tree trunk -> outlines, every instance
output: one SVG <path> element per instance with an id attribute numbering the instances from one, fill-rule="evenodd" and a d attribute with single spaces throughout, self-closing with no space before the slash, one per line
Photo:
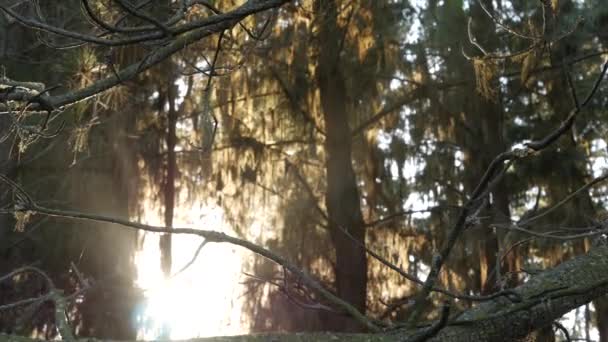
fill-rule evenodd
<path id="1" fill-rule="evenodd" d="M 608 342 L 608 299 L 606 296 L 602 296 L 594 301 L 596 316 L 595 322 L 596 322 L 599 333 L 600 338 L 599 342 Z"/>
<path id="2" fill-rule="evenodd" d="M 467 149 L 471 152 L 468 160 L 473 164 L 468 169 L 473 171 L 469 183 L 469 193 L 475 188 L 482 177 L 487 167 L 496 155 L 507 149 L 503 136 L 503 126 L 504 116 L 499 93 L 493 98 L 488 99 L 475 89 L 470 89 L 467 93 L 475 96 L 464 106 L 469 106 L 469 119 L 467 124 L 472 127 L 478 134 L 478 140 L 470 140 Z M 496 292 L 500 274 L 497 269 L 497 260 L 499 249 L 498 236 L 488 224 L 508 222 L 510 217 L 509 208 L 509 192 L 504 180 L 500 180 L 496 189 L 492 191 L 488 211 L 484 211 L 480 216 L 488 215 L 491 219 L 482 223 L 479 234 L 480 270 L 480 286 L 482 294 L 488 294 Z M 477 27 L 476 34 L 483 42 L 494 42 L 491 38 L 495 33 L 495 23 L 486 16 L 479 3 L 472 6 L 472 17 L 476 18 Z M 491 1 L 484 0 L 486 8 L 492 10 L 493 6 Z M 491 48 L 496 44 L 486 43 Z M 479 141 L 484 142 L 480 147 Z"/>
<path id="3" fill-rule="evenodd" d="M 345 81 L 340 69 L 339 62 L 341 34 L 337 24 L 337 9 L 334 1 L 319 1 L 315 3 L 321 16 L 321 25 L 319 35 L 319 44 L 320 52 L 316 70 L 326 134 L 325 146 L 326 158 L 327 191 L 325 197 L 329 220 L 329 228 L 336 255 L 335 276 L 337 295 L 352 304 L 361 312 L 365 312 L 367 287 L 367 262 L 365 250 L 357 244 L 365 244 L 365 232 L 360 203 L 359 193 L 351 158 L 351 136 L 348 119 Z M 360 326 L 349 319 L 336 319 L 329 328 L 338 331 L 358 331 Z"/>
<path id="4" fill-rule="evenodd" d="M 166 173 L 164 187 L 164 225 L 171 228 L 173 224 L 176 192 L 175 187 L 175 181 L 177 170 L 176 154 L 175 149 L 177 141 L 176 133 L 177 115 L 175 107 L 175 95 L 176 97 L 175 87 L 172 82 L 168 84 L 167 94 L 169 109 L 167 115 L 167 133 L 166 137 L 167 155 Z M 161 268 L 166 278 L 171 275 L 172 258 L 172 247 L 171 234 L 165 234 L 160 238 L 161 262 Z M 163 102 L 160 106 L 164 106 Z"/>

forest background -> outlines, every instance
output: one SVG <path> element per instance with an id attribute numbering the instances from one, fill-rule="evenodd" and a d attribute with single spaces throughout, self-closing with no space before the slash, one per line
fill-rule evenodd
<path id="1" fill-rule="evenodd" d="M 354 333 L 415 327 L 418 322 L 436 319 L 437 331 L 479 302 L 514 299 L 510 290 L 570 259 L 601 247 L 606 221 L 607 85 L 601 82 L 608 53 L 608 8 L 599 0 L 528 1 L 524 0 L 333 1 L 64 1 L 58 2 L 7 0 L 0 2 L 0 122 L 4 215 L 0 216 L 0 276 L 0 332 L 51 339 L 58 334 L 57 301 L 44 296 L 51 287 L 63 290 L 68 326 L 77 336 L 134 340 L 140 328 L 132 317 L 146 296 L 137 286 L 137 254 L 148 238 L 158 242 L 157 267 L 167 278 L 182 270 L 173 259 L 180 247 L 175 237 L 132 222 L 150 223 L 157 214 L 157 226 L 177 228 L 178 216 L 192 214 L 191 208 L 215 208 L 234 240 L 207 233 L 190 254 L 195 256 L 214 242 L 235 243 L 265 257 L 246 258 L 239 280 L 244 283 L 242 317 L 251 332 L 328 331 Z M 577 323 L 559 324 L 560 313 L 513 333 L 518 336 L 534 327 L 537 342 L 563 339 L 564 331 L 574 338 L 608 340 L 608 303 L 601 266 L 588 261 L 580 271 L 600 278 L 576 312 Z M 214 230 L 204 216 L 191 219 L 194 228 Z M 198 21 L 210 32 L 179 28 Z M 115 225 L 129 221 L 138 231 Z M 139 34 L 156 37 L 128 42 Z M 106 79 L 114 80 L 112 86 L 97 88 Z M 450 314 L 441 307 L 448 297 Z M 183 45 L 163 56 L 183 39 Z M 215 274 L 203 274 L 210 283 Z"/>

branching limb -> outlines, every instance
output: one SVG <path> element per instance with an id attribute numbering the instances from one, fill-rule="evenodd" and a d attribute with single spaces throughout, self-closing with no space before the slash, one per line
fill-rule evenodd
<path id="1" fill-rule="evenodd" d="M 129 14 L 133 16 L 143 20 L 150 23 L 156 27 L 161 31 L 167 36 L 171 36 L 173 34 L 172 30 L 163 23 L 151 16 L 133 7 L 129 4 L 123 0 L 113 0 Z"/>
<path id="2" fill-rule="evenodd" d="M 421 334 L 406 340 L 408 341 L 415 342 L 424 342 L 437 335 L 441 329 L 442 329 L 447 325 L 450 311 L 450 303 L 446 301 L 443 304 L 441 309 L 440 318 L 429 327 L 420 333 Z"/>
<path id="3" fill-rule="evenodd" d="M 95 82 L 89 86 L 81 89 L 68 92 L 62 95 L 48 96 L 40 96 L 37 101 L 33 101 L 35 105 L 28 109 L 32 111 L 41 110 L 43 102 L 52 107 L 60 109 L 65 106 L 73 104 L 105 91 L 127 80 L 131 79 L 159 63 L 175 53 L 196 42 L 211 35 L 225 31 L 248 16 L 257 13 L 270 9 L 279 7 L 290 0 L 271 0 L 267 1 L 249 1 L 232 11 L 187 23 L 174 30 L 175 36 L 165 45 L 160 47 L 140 61 L 134 63 L 118 71 L 117 75 L 113 75 Z M 52 33 L 63 34 L 68 37 L 108 46 L 130 45 L 146 41 L 163 38 L 165 34 L 161 32 L 135 36 L 115 41 L 104 40 L 100 38 L 83 36 L 79 33 L 67 32 L 62 29 L 52 27 Z M 4 11 L 9 15 L 24 20 L 36 29 L 46 29 L 48 25 L 40 23 L 31 23 L 30 19 L 22 17 L 7 6 L 0 5 L 0 10 Z M 34 96 L 22 96 L 19 100 L 28 101 Z M 5 100 L 18 100 L 15 98 L 9 98 Z"/>
<path id="4" fill-rule="evenodd" d="M 48 288 L 48 293 L 39 297 L 24 300 L 6 305 L 1 306 L 0 310 L 28 304 L 39 303 L 49 300 L 54 303 L 54 316 L 56 325 L 62 340 L 75 341 L 73 332 L 66 315 L 67 309 L 67 301 L 60 290 L 56 288 L 54 283 L 48 275 L 39 268 L 32 266 L 26 266 L 17 269 L 1 277 L 0 278 L 0 282 L 9 280 L 19 274 L 28 273 L 33 273 L 43 278 Z"/>
<path id="5" fill-rule="evenodd" d="M 553 144 L 556 140 L 569 130 L 579 112 L 586 107 L 595 94 L 608 68 L 608 60 L 606 60 L 596 81 L 594 86 L 580 108 L 576 108 L 572 110 L 570 115 L 561 123 L 559 127 L 540 140 L 532 141 L 525 144 L 526 148 L 515 148 L 500 154 L 492 161 L 465 205 L 453 227 L 449 230 L 447 238 L 440 250 L 433 258 L 431 265 L 431 269 L 423 287 L 416 297 L 413 311 L 408 320 L 408 325 L 411 327 L 415 325 L 418 320 L 423 308 L 423 304 L 434 287 L 442 267 L 449 256 L 456 242 L 466 225 L 470 212 L 472 212 L 475 204 L 486 191 L 493 181 L 496 175 L 500 175 L 504 171 L 505 163 L 522 159 L 542 150 Z"/>
<path id="6" fill-rule="evenodd" d="M 510 290 L 506 290 L 483 296 L 470 295 L 455 293 L 439 287 L 433 287 L 430 291 L 440 293 L 451 298 L 471 301 L 480 302 L 492 300 L 499 297 L 507 297 L 510 301 L 515 302 L 521 301 L 521 298 L 514 292 Z M 393 263 L 392 263 L 363 244 L 355 239 L 349 232 L 344 229 L 340 230 L 346 235 L 356 244 L 361 248 L 365 249 L 366 253 L 370 255 L 382 264 L 392 270 L 396 272 L 403 277 L 419 286 L 423 286 L 424 282 L 414 275 L 408 273 Z"/>
<path id="7" fill-rule="evenodd" d="M 350 304 L 337 296 L 328 290 L 320 283 L 307 273 L 285 258 L 261 246 L 241 238 L 233 237 L 221 232 L 209 230 L 202 230 L 190 228 L 171 228 L 171 234 L 179 234 L 194 235 L 203 237 L 207 243 L 226 243 L 239 246 L 263 257 L 273 261 L 286 269 L 302 281 L 302 283 L 315 291 L 326 300 L 339 309 L 352 317 L 369 330 L 376 333 L 380 330 L 372 321 Z M 112 217 L 65 210 L 59 210 L 42 207 L 30 200 L 20 206 L 16 211 L 25 211 L 47 216 L 104 222 L 143 231 L 159 233 L 167 233 L 168 227 L 148 225 Z M 0 175 L 0 180 L 3 181 L 15 191 L 19 192 L 21 189 L 18 185 L 8 179 L 6 176 Z"/>
<path id="8" fill-rule="evenodd" d="M 526 219 L 517 223 L 517 226 L 523 227 L 529 225 L 533 221 L 537 220 L 549 214 L 557 209 L 575 197 L 582 192 L 585 191 L 599 183 L 600 183 L 608 179 L 608 173 L 595 178 L 589 182 L 578 189 L 571 193 L 563 199 L 554 205 L 546 209 L 541 213 L 532 217 Z"/>

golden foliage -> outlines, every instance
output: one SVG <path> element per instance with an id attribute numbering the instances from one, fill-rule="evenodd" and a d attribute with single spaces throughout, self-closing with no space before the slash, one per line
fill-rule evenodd
<path id="1" fill-rule="evenodd" d="M 25 227 L 33 214 L 33 212 L 29 211 L 18 211 L 14 213 L 14 217 L 16 221 L 14 230 L 17 232 L 24 232 Z"/>
<path id="2" fill-rule="evenodd" d="M 530 78 L 531 72 L 536 66 L 538 61 L 537 54 L 535 50 L 533 50 L 526 54 L 525 54 L 521 63 L 522 64 L 521 69 L 521 84 L 527 87 L 530 85 L 531 77 Z"/>
<path id="3" fill-rule="evenodd" d="M 101 69 L 102 64 L 100 62 L 94 49 L 86 46 L 79 51 L 76 57 L 76 64 L 75 66 L 76 72 L 72 78 L 71 82 L 71 86 L 75 88 L 83 88 L 89 86 L 95 82 Z"/>
<path id="4" fill-rule="evenodd" d="M 84 152 L 88 150 L 88 146 L 89 134 L 92 127 L 100 123 L 97 115 L 86 122 L 79 125 L 75 127 L 69 139 L 69 142 L 72 147 L 72 152 L 75 154 Z"/>
<path id="5" fill-rule="evenodd" d="M 559 8 L 559 0 L 551 0 L 551 8 L 555 16 L 556 15 L 557 15 Z"/>
<path id="6" fill-rule="evenodd" d="M 88 147 L 88 138 L 90 126 L 85 126 L 83 127 L 76 127 L 73 131 L 72 136 L 71 134 L 70 141 L 72 146 L 72 150 L 74 153 L 78 153 L 86 151 Z"/>
<path id="7" fill-rule="evenodd" d="M 476 83 L 476 90 L 485 98 L 489 100 L 493 100 L 497 97 L 497 92 L 496 88 L 492 85 L 498 70 L 498 60 L 491 58 L 485 58 L 473 58 L 473 64 L 475 73 Z"/>
<path id="8" fill-rule="evenodd" d="M 530 88 L 533 82 L 537 78 L 532 77 L 534 69 L 540 64 L 542 55 L 542 49 L 534 46 L 527 51 L 520 53 L 509 58 L 509 60 L 515 63 L 521 64 L 520 79 L 521 85 Z"/>

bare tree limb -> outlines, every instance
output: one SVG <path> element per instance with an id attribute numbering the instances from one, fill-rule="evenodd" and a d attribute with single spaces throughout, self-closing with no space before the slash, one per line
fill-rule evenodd
<path id="1" fill-rule="evenodd" d="M 372 321 L 350 304 L 329 291 L 322 285 L 306 272 L 285 258 L 263 247 L 243 239 L 233 237 L 221 232 L 209 230 L 202 230 L 190 228 L 170 228 L 162 226 L 153 226 L 101 215 L 89 214 L 74 211 L 50 209 L 37 205 L 28 195 L 25 200 L 14 210 L 17 212 L 28 212 L 48 216 L 110 223 L 142 231 L 160 233 L 183 234 L 200 236 L 204 238 L 206 243 L 227 243 L 239 246 L 275 262 L 283 267 L 302 280 L 303 283 L 318 293 L 326 300 L 355 319 L 369 330 L 378 333 L 379 329 Z M 1 175 L 0 180 L 2 181 L 19 194 L 23 189 L 15 183 L 11 181 L 5 176 Z"/>
<path id="2" fill-rule="evenodd" d="M 504 164 L 516 160 L 524 158 L 535 152 L 541 151 L 553 143 L 562 135 L 569 130 L 579 112 L 584 109 L 596 92 L 608 68 L 608 60 L 606 60 L 603 65 L 593 88 L 581 106 L 572 110 L 570 115 L 561 123 L 559 127 L 540 140 L 532 141 L 525 144 L 526 148 L 516 148 L 498 155 L 490 164 L 460 214 L 456 222 L 449 231 L 447 238 L 440 250 L 433 258 L 431 269 L 423 287 L 416 297 L 416 301 L 414 309 L 408 320 L 409 326 L 414 326 L 418 320 L 421 313 L 423 304 L 437 281 L 441 268 L 449 256 L 460 234 L 464 229 L 466 225 L 467 219 L 475 204 L 480 198 L 479 196 L 486 192 L 496 175 L 500 175 L 504 169 Z"/>
<path id="3" fill-rule="evenodd" d="M 89 86 L 78 90 L 70 91 L 61 95 L 47 96 L 40 96 L 28 110 L 34 111 L 42 109 L 47 110 L 42 106 L 58 109 L 78 102 L 100 93 L 133 78 L 142 72 L 161 62 L 173 54 L 198 41 L 213 34 L 219 33 L 231 28 L 237 23 L 250 15 L 281 6 L 291 0 L 278 0 L 254 1 L 250 0 L 241 6 L 229 12 L 219 14 L 203 19 L 184 24 L 182 28 L 176 28 L 174 33 L 176 37 L 167 44 L 158 48 L 143 59 L 120 70 L 116 74 L 95 82 Z M 128 38 L 117 42 L 102 40 L 96 37 L 89 39 L 85 37 L 79 37 L 83 40 L 108 46 L 129 45 L 152 39 L 159 39 L 163 37 L 163 33 L 154 33 L 141 37 Z M 28 24 L 31 20 L 24 18 L 6 6 L 0 5 L 0 10 L 4 10 L 8 14 L 14 17 L 24 19 Z M 79 39 L 78 35 L 64 32 L 60 29 L 54 28 L 75 39 Z M 25 96 L 20 100 L 27 101 L 31 100 L 33 96 Z M 0 94 L 0 102 L 5 102 L 7 98 Z M 39 25 L 32 28 L 41 29 Z"/>

